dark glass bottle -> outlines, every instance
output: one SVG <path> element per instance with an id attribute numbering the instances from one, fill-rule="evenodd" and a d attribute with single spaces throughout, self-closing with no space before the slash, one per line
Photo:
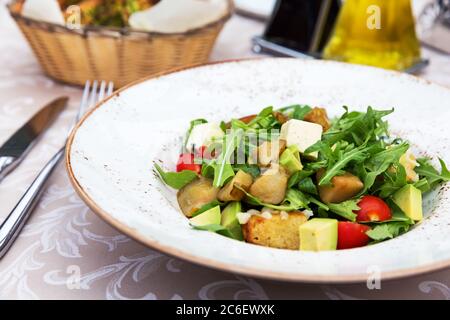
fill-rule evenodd
<path id="1" fill-rule="evenodd" d="M 322 50 L 327 42 L 335 21 L 339 12 L 340 4 L 340 0 L 278 0 L 271 18 L 265 31 L 264 38 L 269 41 L 288 48 L 317 56 Z"/>

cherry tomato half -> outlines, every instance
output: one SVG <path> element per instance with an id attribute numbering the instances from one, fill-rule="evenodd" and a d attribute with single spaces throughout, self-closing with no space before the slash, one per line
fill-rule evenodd
<path id="1" fill-rule="evenodd" d="M 176 167 L 176 172 L 180 172 L 184 170 L 190 170 L 200 174 L 201 171 L 201 165 L 199 164 L 194 163 L 194 154 L 188 153 L 182 153 L 184 154 L 180 154 Z"/>
<path id="2" fill-rule="evenodd" d="M 380 198 L 375 196 L 367 195 L 362 198 L 358 204 L 360 210 L 354 212 L 357 214 L 357 222 L 383 221 L 391 219 L 392 215 L 391 210 L 387 204 Z"/>
<path id="3" fill-rule="evenodd" d="M 368 226 L 352 222 L 338 222 L 338 242 L 337 249 L 348 249 L 352 248 L 361 247 L 367 245 L 369 241 L 369 237 L 365 234 L 371 228 Z"/>

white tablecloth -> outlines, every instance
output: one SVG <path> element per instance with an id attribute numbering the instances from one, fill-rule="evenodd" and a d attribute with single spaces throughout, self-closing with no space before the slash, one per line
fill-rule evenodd
<path id="1" fill-rule="evenodd" d="M 75 194 L 61 165 L 50 179 L 46 193 L 20 236 L 8 254 L 0 262 L 0 299 L 138 299 L 281 299 L 308 299 L 313 298 L 340 299 L 393 298 L 429 298 L 450 299 L 450 269 L 403 280 L 383 282 L 381 290 L 369 290 L 364 284 L 352 285 L 329 285 L 295 284 L 253 279 L 209 269 L 178 260 L 144 247 L 116 231 L 93 214 Z M 30 49 L 4 8 L 4 0 L 0 1 L 0 122 L 0 144 L 41 106 L 53 98 L 64 94 L 71 97 L 70 107 L 48 131 L 19 168 L 0 184 L 0 220 L 6 216 L 40 168 L 62 144 L 77 107 L 81 90 L 58 84 L 44 76 Z M 218 60 L 253 56 L 250 49 L 250 38 L 263 30 L 262 23 L 240 17 L 235 15 L 224 29 L 211 56 L 211 60 Z M 431 63 L 422 76 L 450 87 L 450 58 L 425 50 L 424 55 L 431 58 Z"/>

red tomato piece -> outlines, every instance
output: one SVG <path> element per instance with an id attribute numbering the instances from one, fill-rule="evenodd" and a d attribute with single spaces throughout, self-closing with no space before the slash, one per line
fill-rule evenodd
<path id="1" fill-rule="evenodd" d="M 182 153 L 184 154 L 180 154 L 176 167 L 176 171 L 179 172 L 185 170 L 190 170 L 200 174 L 201 171 L 201 165 L 199 164 L 194 163 L 194 154 L 188 153 Z"/>
<path id="2" fill-rule="evenodd" d="M 378 222 L 388 220 L 392 218 L 391 210 L 387 204 L 380 198 L 375 196 L 367 195 L 362 198 L 358 204 L 360 210 L 354 212 L 357 214 L 357 222 L 367 222 L 376 221 Z"/>
<path id="3" fill-rule="evenodd" d="M 338 244 L 337 249 L 347 249 L 365 246 L 369 243 L 369 238 L 366 233 L 371 228 L 368 226 L 352 222 L 338 222 Z"/>

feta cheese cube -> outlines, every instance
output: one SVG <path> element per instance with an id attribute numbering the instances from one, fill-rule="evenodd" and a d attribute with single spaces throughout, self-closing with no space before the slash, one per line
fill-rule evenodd
<path id="1" fill-rule="evenodd" d="M 280 138 L 286 141 L 288 147 L 294 145 L 296 145 L 301 153 L 321 139 L 323 129 L 321 125 L 313 123 L 295 119 L 291 119 L 282 125 L 280 134 Z M 319 152 L 315 152 L 308 155 L 309 157 L 317 158 Z"/>
<path id="2" fill-rule="evenodd" d="M 204 124 L 199 124 L 193 127 L 187 142 L 187 147 L 190 151 L 193 147 L 198 148 L 202 146 L 208 146 L 212 143 L 215 138 L 221 138 L 224 134 L 218 123 L 202 123 Z"/>

